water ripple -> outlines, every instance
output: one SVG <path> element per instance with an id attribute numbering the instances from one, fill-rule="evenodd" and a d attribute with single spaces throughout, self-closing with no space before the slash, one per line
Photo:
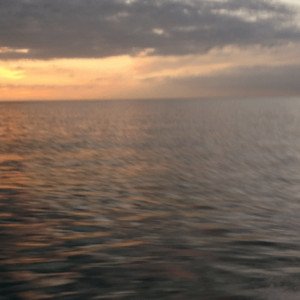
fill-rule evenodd
<path id="1" fill-rule="evenodd" d="M 300 101 L 291 99 L 269 100 L 186 101 L 160 102 L 154 101 L 35 103 L 0 104 L 0 135 L 0 299 L 256 299 L 298 299 L 300 291 L 300 197 L 300 138 L 298 133 L 300 125 Z"/>

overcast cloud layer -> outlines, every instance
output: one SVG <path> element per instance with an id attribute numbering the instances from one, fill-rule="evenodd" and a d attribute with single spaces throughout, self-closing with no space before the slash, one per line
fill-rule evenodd
<path id="1" fill-rule="evenodd" d="M 127 54 L 136 54 L 148 48 L 148 54 L 167 55 L 178 55 L 204 53 L 211 49 L 232 45 L 239 47 L 255 45 L 270 46 L 288 42 L 297 42 L 300 38 L 300 31 L 296 24 L 296 14 L 293 9 L 283 4 L 265 0 L 230 0 L 224 1 L 176 0 L 40 0 L 0 0 L 0 58 L 33 58 L 42 59 L 57 58 L 102 57 Z M 19 49 L 29 49 L 28 53 Z"/>

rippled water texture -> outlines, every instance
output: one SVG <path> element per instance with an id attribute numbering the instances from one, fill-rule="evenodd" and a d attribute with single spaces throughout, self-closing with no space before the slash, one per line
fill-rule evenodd
<path id="1" fill-rule="evenodd" d="M 0 299 L 272 299 L 300 299 L 300 100 L 295 99 L 259 100 L 148 101 L 100 102 L 21 103 L 0 104 Z"/>

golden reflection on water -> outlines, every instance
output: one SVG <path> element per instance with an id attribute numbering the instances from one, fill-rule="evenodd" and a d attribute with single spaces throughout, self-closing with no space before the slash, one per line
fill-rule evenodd
<path id="1" fill-rule="evenodd" d="M 0 104 L 0 113 L 5 117 L 0 120 L 0 264 L 0 294 L 5 299 L 182 299 L 220 299 L 224 297 L 240 299 L 261 299 L 262 290 L 270 288 L 270 283 L 291 290 L 298 288 L 300 267 L 299 210 L 299 162 L 297 154 L 300 147 L 298 128 L 300 109 L 297 103 L 289 103 L 283 108 L 279 102 L 270 106 L 267 101 L 254 106 L 249 102 L 167 102 L 149 102 L 85 103 L 44 103 Z"/>

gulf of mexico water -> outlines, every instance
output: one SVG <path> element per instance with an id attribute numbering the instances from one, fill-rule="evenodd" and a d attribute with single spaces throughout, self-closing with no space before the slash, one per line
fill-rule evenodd
<path id="1" fill-rule="evenodd" d="M 105 101 L 0 103 L 0 299 L 233 299 L 300 299 L 300 99 L 229 99 L 223 100 L 123 101 Z"/>

